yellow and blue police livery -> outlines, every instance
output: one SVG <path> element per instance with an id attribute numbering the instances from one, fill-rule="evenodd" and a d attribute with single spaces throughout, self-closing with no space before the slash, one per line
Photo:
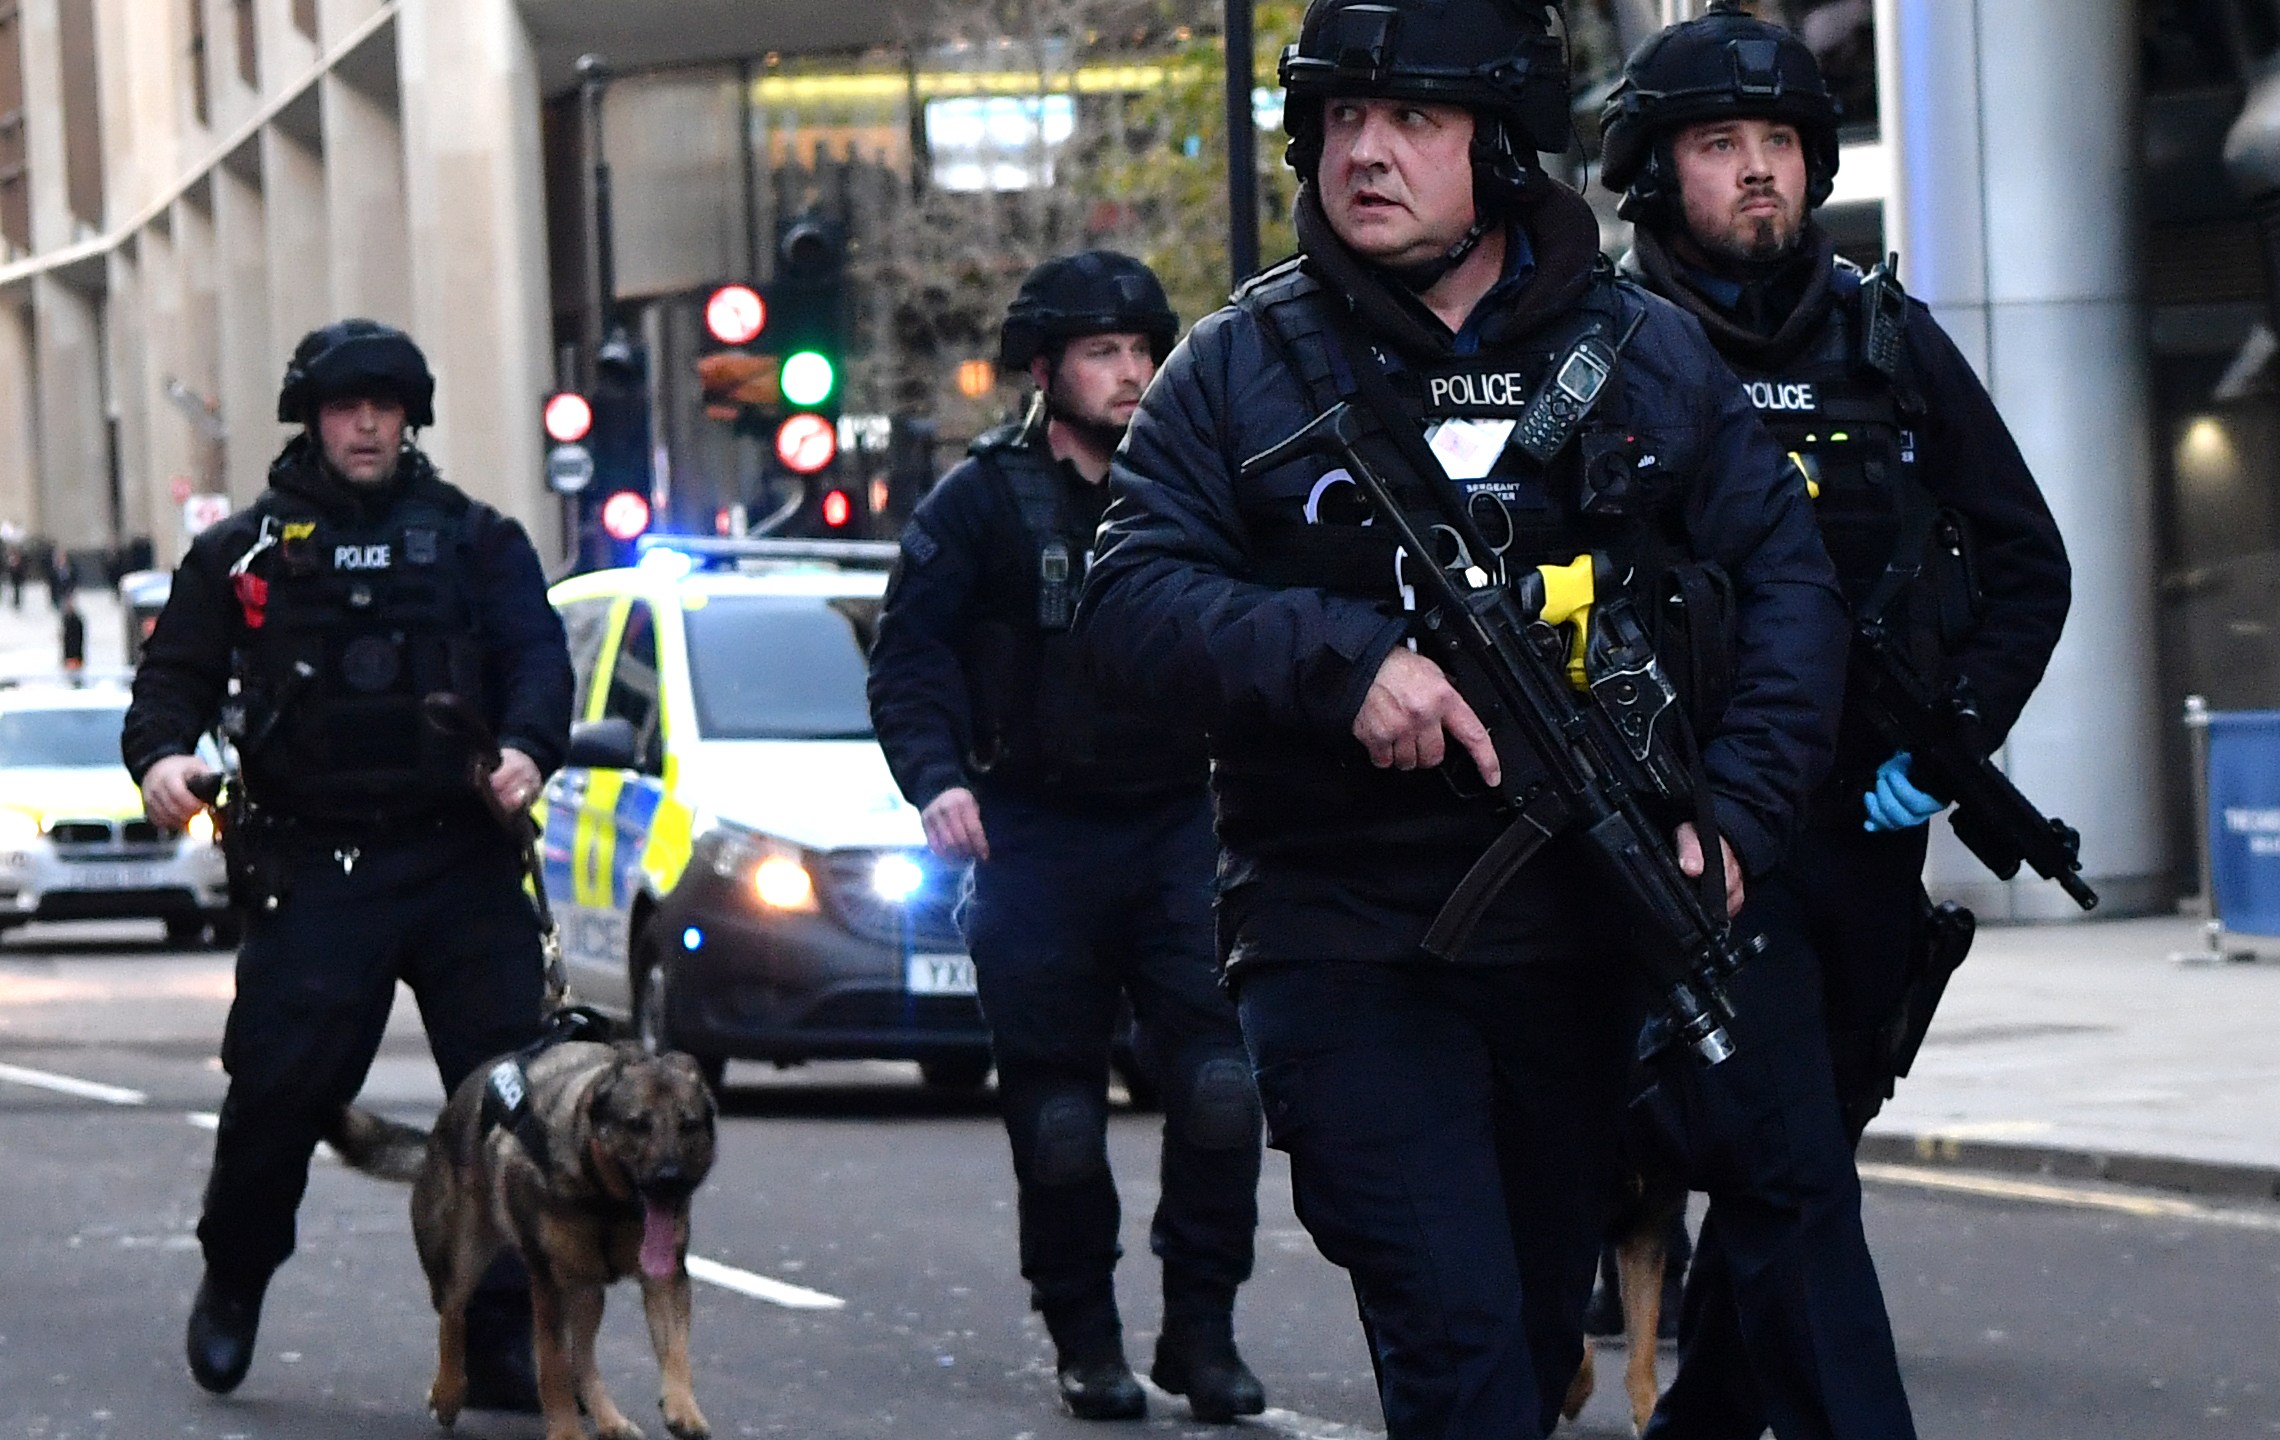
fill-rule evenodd
<path id="1" fill-rule="evenodd" d="M 909 1059 L 933 1085 L 978 1086 L 990 1066 L 971 964 L 951 916 L 964 876 L 927 853 L 918 813 L 900 797 L 871 730 L 864 690 L 867 657 L 893 546 L 843 542 L 653 540 L 636 566 L 571 577 L 552 588 L 577 669 L 577 709 L 568 762 L 545 791 L 541 857 L 576 997 L 632 1024 L 645 1045 L 691 1052 L 717 1082 L 727 1060 Z"/>

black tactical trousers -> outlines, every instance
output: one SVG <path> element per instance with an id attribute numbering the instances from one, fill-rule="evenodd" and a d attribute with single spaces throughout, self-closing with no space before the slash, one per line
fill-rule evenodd
<path id="1" fill-rule="evenodd" d="M 1582 1325 L 1616 1170 L 1626 1081 L 1641 1015 L 1629 969 L 1612 956 L 1576 954 L 1526 965 L 1492 967 L 1353 962 L 1291 963 L 1241 973 L 1237 1006 L 1255 1064 L 1272 1144 L 1290 1154 L 1295 1210 L 1325 1258 L 1349 1272 L 1375 1366 L 1389 1440 L 1525 1440 L 1550 1434 L 1582 1353 Z"/>
<path id="2" fill-rule="evenodd" d="M 1831 1060 L 1820 959 L 1809 943 L 1815 909 L 1863 903 L 1848 896 L 1806 891 L 1794 869 L 1759 881 L 1740 924 L 1765 934 L 1768 944 L 1733 985 L 1735 1056 L 1713 1069 L 1673 1055 L 1659 1065 L 1663 1116 L 1679 1141 L 1690 1185 L 1710 1195 L 1680 1311 L 1680 1365 L 1647 1430 L 1650 1440 L 1755 1440 L 1770 1426 L 1779 1440 L 1913 1440 L 1914 1432 L 1883 1297 L 1860 1218 L 1861 1193 Z M 1799 847 L 1799 857 L 1817 861 L 1815 837 Z"/>
<path id="3" fill-rule="evenodd" d="M 438 831 L 304 849 L 289 864 L 290 888 L 279 911 L 250 919 L 236 969 L 236 993 L 223 1035 L 222 1060 L 229 1077 L 198 1234 L 209 1271 L 225 1286 L 259 1286 L 295 1249 L 295 1214 L 306 1187 L 310 1159 L 329 1115 L 354 1099 L 380 1046 L 399 978 L 410 987 L 420 1006 L 432 1054 L 447 1094 L 480 1063 L 535 1038 L 543 1002 L 542 954 L 535 915 L 519 887 L 520 865 L 501 833 L 453 835 Z M 508 1290 L 522 1281 L 518 1268 L 496 1270 L 491 1285 Z"/>
<path id="4" fill-rule="evenodd" d="M 1166 1315 L 1225 1316 L 1252 1265 L 1261 1141 L 1256 1097 L 1231 1002 L 1219 987 L 1211 908 L 1216 852 L 1207 798 L 1198 793 L 1137 809 L 1060 810 L 1002 795 L 981 800 L 992 858 L 977 865 L 961 922 L 976 965 L 1018 1187 L 1021 1271 L 1058 1342 L 1102 1340 L 1111 1319 L 1121 1211 L 1106 1152 L 1106 1090 L 1119 995 L 1130 997 L 1164 1107 L 1160 1200 L 1151 1227 L 1151 1250 L 1163 1261 Z"/>

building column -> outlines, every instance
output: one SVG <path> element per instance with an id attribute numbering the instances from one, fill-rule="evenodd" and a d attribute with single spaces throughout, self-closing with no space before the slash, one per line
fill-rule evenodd
<path id="1" fill-rule="evenodd" d="M 186 546 L 181 524 L 181 507 L 174 497 L 176 480 L 193 489 L 203 488 L 214 470 L 214 448 L 171 389 L 183 380 L 188 345 L 186 284 L 171 223 L 152 223 L 141 232 L 136 241 L 145 311 L 146 342 L 141 352 L 141 386 L 147 398 L 148 414 L 142 465 L 154 515 L 151 534 L 158 564 L 172 566 Z"/>
<path id="2" fill-rule="evenodd" d="M 218 274 L 215 394 L 229 428 L 225 443 L 226 489 L 239 509 L 252 502 L 266 487 L 268 467 L 276 451 L 275 396 L 290 350 L 300 331 L 280 345 L 271 323 L 271 256 L 269 205 L 259 178 L 226 161 L 213 172 L 215 268 Z"/>
<path id="3" fill-rule="evenodd" d="M 2000 758 L 2024 794 L 2082 831 L 2085 877 L 2102 893 L 2102 916 L 2166 909 L 2174 891 L 2161 812 L 2155 651 L 2150 390 L 2136 251 L 2139 80 L 2135 7 L 2120 0 L 1876 0 L 1884 142 L 1892 169 L 1885 230 L 1911 292 L 1927 302 L 1986 382 L 2054 511 L 2073 562 L 2074 605 L 2049 671 Z M 1995 918 L 2056 919 L 2081 913 L 2058 890 L 2028 873 L 2003 886 L 1973 860 L 1941 825 L 1929 873 L 1934 887 Z"/>
<path id="4" fill-rule="evenodd" d="M 329 257 L 333 312 L 340 316 L 363 316 L 408 329 L 412 326 L 411 263 L 407 222 L 402 128 L 393 102 L 370 95 L 330 72 L 321 79 L 321 111 L 326 150 L 324 167 L 330 220 Z"/>
<path id="5" fill-rule="evenodd" d="M 279 368 L 303 335 L 337 319 L 332 297 L 325 155 L 273 123 L 261 134 L 261 183 L 266 231 L 268 268 L 269 349 Z"/>
<path id="6" fill-rule="evenodd" d="M 421 163 L 406 166 L 414 326 L 438 378 L 436 430 L 426 443 L 447 479 L 512 515 L 552 516 L 558 508 L 544 490 L 537 414 L 551 375 L 538 86 L 532 42 L 514 0 L 404 0 L 397 20 L 405 147 Z M 544 557 L 560 553 L 555 524 L 532 536 Z"/>
<path id="7" fill-rule="evenodd" d="M 36 401 L 38 382 L 33 336 L 34 320 L 28 305 L 29 286 L 0 291 L 0 521 L 18 526 L 29 535 L 43 530 L 37 474 L 38 456 Z"/>
<path id="8" fill-rule="evenodd" d="M 167 513 L 163 483 L 152 478 L 147 466 L 151 395 L 146 385 L 143 361 L 149 342 L 144 278 L 134 247 L 122 245 L 106 258 L 108 303 L 104 311 L 108 332 L 104 351 L 107 368 L 105 386 L 117 427 L 114 440 L 120 472 L 120 540 L 142 537 L 155 539 Z"/>
<path id="9" fill-rule="evenodd" d="M 100 298 L 47 273 L 34 278 L 40 445 L 38 463 L 42 525 L 49 538 L 74 549 L 112 544 L 103 366 L 99 332 Z"/>

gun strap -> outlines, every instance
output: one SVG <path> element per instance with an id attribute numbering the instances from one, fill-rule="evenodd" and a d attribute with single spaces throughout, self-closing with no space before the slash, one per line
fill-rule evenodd
<path id="1" fill-rule="evenodd" d="M 1904 590 L 1923 574 L 1926 551 L 1938 526 L 1940 507 L 1927 497 L 1920 497 L 1908 507 L 1889 561 L 1856 612 L 1856 622 L 1862 624 L 1882 624 L 1886 613 Z"/>

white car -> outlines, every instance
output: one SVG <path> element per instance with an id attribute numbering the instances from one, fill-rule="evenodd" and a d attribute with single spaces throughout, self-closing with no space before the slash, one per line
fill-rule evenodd
<path id="1" fill-rule="evenodd" d="M 0 932 L 30 921 L 144 918 L 163 920 L 170 941 L 193 944 L 210 930 L 223 942 L 235 935 L 235 917 L 228 907 L 224 862 L 209 815 L 200 813 L 183 832 L 161 828 L 145 817 L 139 792 L 120 758 L 120 733 L 130 695 L 120 684 L 0 680 Z"/>

